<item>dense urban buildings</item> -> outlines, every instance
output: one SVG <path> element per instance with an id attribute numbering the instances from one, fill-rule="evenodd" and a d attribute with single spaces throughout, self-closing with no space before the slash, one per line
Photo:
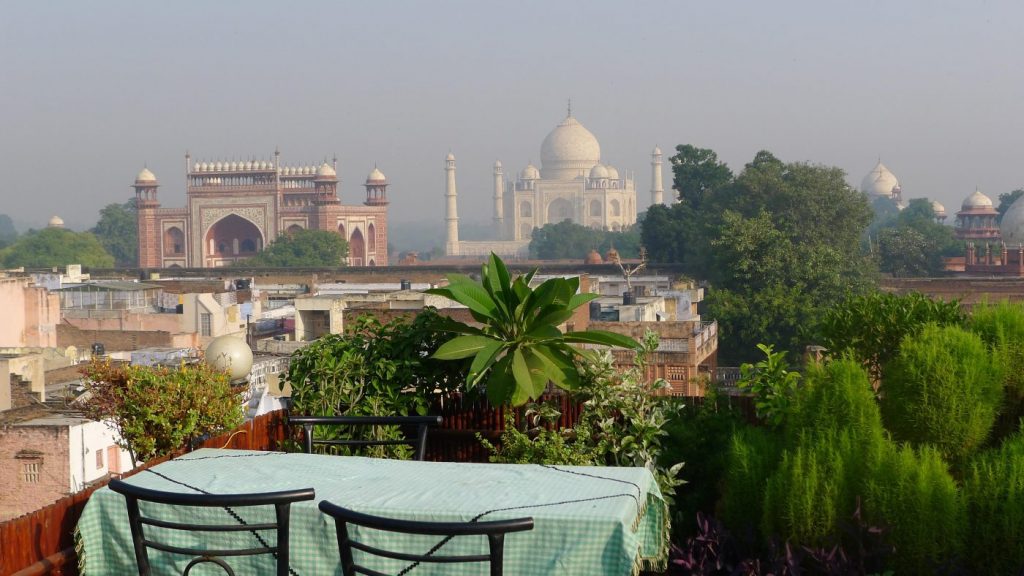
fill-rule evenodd
<path id="1" fill-rule="evenodd" d="M 388 181 L 380 169 L 374 168 L 365 181 L 365 198 L 362 205 L 344 204 L 339 199 L 337 161 L 315 165 L 283 165 L 276 150 L 272 160 L 196 162 L 186 153 L 186 206 L 182 208 L 162 208 L 158 198 L 159 183 L 154 173 L 145 168 L 137 175 L 134 185 L 138 218 L 139 264 L 140 268 L 207 268 L 225 266 L 255 255 L 280 235 L 303 229 L 335 231 L 349 241 L 349 266 L 378 266 L 387 264 Z"/>

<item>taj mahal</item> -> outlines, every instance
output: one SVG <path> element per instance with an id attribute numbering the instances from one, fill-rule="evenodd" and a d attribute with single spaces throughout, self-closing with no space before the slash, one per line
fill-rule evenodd
<path id="1" fill-rule="evenodd" d="M 493 252 L 504 257 L 525 257 L 534 228 L 567 220 L 598 229 L 619 231 L 635 224 L 637 220 L 637 197 L 634 173 L 619 170 L 603 160 L 598 139 L 573 116 L 570 108 L 566 118 L 545 137 L 541 145 L 539 168 L 529 163 L 513 177 L 506 178 L 500 160 L 495 162 L 493 170 L 493 222 L 499 241 L 459 241 L 455 155 L 449 153 L 445 161 L 446 185 L 445 190 L 446 256 L 480 256 Z M 663 204 L 662 151 L 655 146 L 652 156 L 651 204 Z"/>

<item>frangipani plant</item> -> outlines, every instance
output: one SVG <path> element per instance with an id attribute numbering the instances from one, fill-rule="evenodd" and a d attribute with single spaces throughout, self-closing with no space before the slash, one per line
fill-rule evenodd
<path id="1" fill-rule="evenodd" d="M 482 327 L 475 327 L 450 319 L 445 328 L 459 335 L 441 346 L 432 357 L 447 360 L 473 358 L 467 377 L 467 388 L 471 389 L 485 381 L 488 399 L 495 405 L 506 403 L 518 406 L 541 396 L 549 382 L 564 389 L 575 389 L 579 383 L 579 372 L 574 361 L 576 356 L 588 353 L 572 344 L 593 344 L 636 349 L 640 346 L 633 338 L 609 332 L 594 330 L 562 333 L 559 326 L 571 318 L 576 309 L 599 296 L 595 294 L 578 294 L 579 278 L 555 278 L 547 280 L 534 289 L 528 286 L 537 269 L 512 279 L 502 260 L 492 253 L 488 262 L 482 266 L 480 283 L 462 274 L 448 275 L 449 285 L 426 292 L 447 297 L 468 307 L 472 316 Z"/>

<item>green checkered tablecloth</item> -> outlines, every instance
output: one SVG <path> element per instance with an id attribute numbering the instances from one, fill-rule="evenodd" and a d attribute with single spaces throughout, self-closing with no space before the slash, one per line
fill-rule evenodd
<path id="1" fill-rule="evenodd" d="M 481 521 L 533 516 L 535 530 L 505 536 L 505 573 L 511 576 L 570 575 L 631 575 L 643 569 L 663 569 L 667 553 L 667 510 L 652 474 L 644 468 L 553 466 L 402 461 L 366 458 L 233 450 L 201 449 L 137 474 L 125 481 L 153 489 L 190 493 L 247 493 L 314 487 L 317 499 L 291 505 L 291 568 L 296 576 L 341 574 L 334 521 L 317 510 L 317 502 L 325 499 L 357 511 L 396 518 L 435 521 L 467 521 L 487 511 Z M 78 523 L 80 560 L 87 575 L 134 573 L 135 563 L 124 498 L 104 487 L 92 495 Z M 353 537 L 381 547 L 423 553 L 439 541 L 437 536 L 412 536 L 357 529 Z M 178 508 L 142 503 L 153 515 L 198 523 L 226 523 L 234 520 L 222 508 Z M 203 534 L 197 542 L 194 534 L 176 532 L 177 543 L 221 548 L 220 538 L 242 538 L 232 545 L 246 547 L 257 545 L 250 533 Z M 413 576 L 486 573 L 482 564 L 443 565 L 421 564 L 408 573 Z M 459 537 L 446 543 L 438 553 L 480 553 L 486 551 L 485 537 Z M 150 549 L 156 574 L 181 573 L 187 560 Z M 248 524 L 270 520 L 273 514 L 271 507 L 234 509 Z M 239 567 L 237 574 L 262 574 L 272 571 L 270 557 L 261 557 Z M 384 560 L 374 566 L 386 572 L 397 572 L 409 563 Z M 147 528 L 153 539 L 158 528 Z"/>

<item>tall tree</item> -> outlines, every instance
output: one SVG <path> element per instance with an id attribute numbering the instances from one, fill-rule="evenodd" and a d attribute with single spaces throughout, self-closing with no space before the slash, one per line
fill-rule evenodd
<path id="1" fill-rule="evenodd" d="M 76 232 L 61 228 L 48 228 L 37 231 L 30 231 L 20 237 L 17 241 L 2 252 L 3 262 L 6 267 L 56 267 L 77 264 L 92 268 L 106 268 L 114 266 L 114 259 L 103 247 L 94 235 L 88 232 Z"/>
<path id="2" fill-rule="evenodd" d="M 699 208 L 704 198 L 718 189 L 730 183 L 733 177 L 731 169 L 723 162 L 719 161 L 716 153 L 709 149 L 698 148 L 688 144 L 675 147 L 677 154 L 670 158 L 673 169 L 673 188 L 677 191 L 679 200 L 688 204 L 694 208 Z"/>
<path id="3" fill-rule="evenodd" d="M 952 228 L 939 223 L 935 219 L 934 210 L 929 199 L 911 199 L 906 208 L 898 213 L 889 223 L 878 228 L 875 236 L 877 247 L 877 256 L 881 271 L 890 273 L 898 277 L 938 276 L 944 274 L 944 264 L 943 257 L 962 252 L 962 244 L 955 238 Z"/>
<path id="4" fill-rule="evenodd" d="M 16 241 L 18 234 L 13 222 L 9 216 L 5 214 L 0 214 L 0 248 L 8 246 L 12 244 Z"/>
<path id="5" fill-rule="evenodd" d="M 91 231 L 110 254 L 114 256 L 116 265 L 121 266 L 134 266 L 138 261 L 138 246 L 137 221 L 134 198 L 122 204 L 110 204 L 101 209 L 100 218 L 96 225 Z"/>
<path id="6" fill-rule="evenodd" d="M 338 234 L 332 231 L 314 230 L 302 230 L 289 234 L 285 234 L 268 244 L 266 248 L 255 256 L 237 263 L 241 266 L 270 267 L 332 267 L 341 266 L 348 255 L 348 243 Z"/>
<path id="7" fill-rule="evenodd" d="M 565 220 L 556 224 L 549 224 L 534 230 L 530 244 L 531 257 L 542 259 L 583 259 L 592 249 L 604 254 L 613 246 L 624 258 L 635 258 L 639 256 L 640 232 L 637 226 L 624 231 L 610 231 L 593 229 Z"/>

